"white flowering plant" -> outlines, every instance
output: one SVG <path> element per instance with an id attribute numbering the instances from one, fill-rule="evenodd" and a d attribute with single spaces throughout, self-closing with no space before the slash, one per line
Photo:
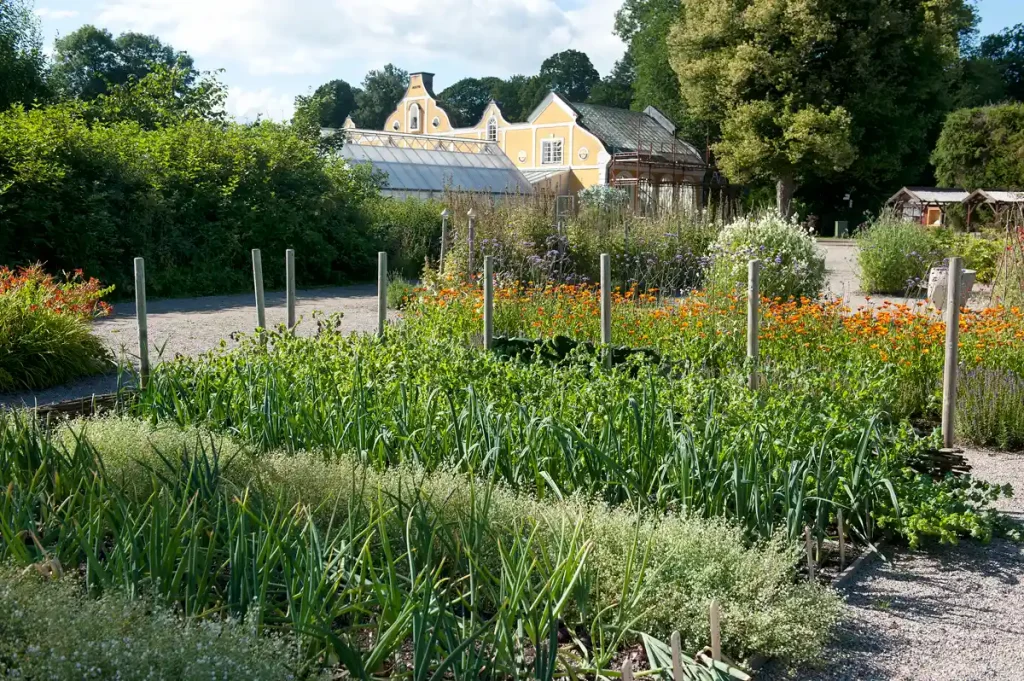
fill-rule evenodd
<path id="1" fill-rule="evenodd" d="M 731 223 L 722 230 L 709 252 L 709 285 L 715 289 L 728 291 L 747 285 L 749 260 L 761 260 L 760 296 L 772 298 L 817 298 L 824 288 L 826 275 L 824 254 L 817 244 L 812 230 L 799 224 L 795 219 L 787 219 L 776 213 L 769 212 L 753 218 L 742 218 Z"/>

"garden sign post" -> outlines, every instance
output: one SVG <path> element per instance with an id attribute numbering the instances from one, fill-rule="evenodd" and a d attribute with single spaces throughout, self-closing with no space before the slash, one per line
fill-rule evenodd
<path id="1" fill-rule="evenodd" d="M 265 306 L 261 254 L 260 249 L 252 249 L 252 262 L 257 313 L 257 326 L 261 331 L 262 338 L 262 330 L 266 328 Z"/>
<path id="2" fill-rule="evenodd" d="M 474 266 L 475 227 L 475 222 L 476 214 L 474 209 L 471 207 L 467 214 L 468 218 L 468 248 L 467 271 L 467 280 L 471 281 L 473 276 Z"/>
<path id="3" fill-rule="evenodd" d="M 954 445 L 954 423 L 957 387 L 959 328 L 960 307 L 962 294 L 962 259 L 958 257 L 950 257 L 947 272 L 946 333 L 943 386 L 942 417 L 942 436 L 944 448 L 951 449 Z"/>
<path id="4" fill-rule="evenodd" d="M 441 214 L 442 222 L 440 251 L 438 271 L 443 275 L 444 269 L 444 265 L 447 252 L 448 238 L 448 221 L 450 214 L 449 210 L 446 207 Z"/>
<path id="5" fill-rule="evenodd" d="M 604 362 L 606 367 L 610 369 L 612 365 L 611 340 L 611 267 L 609 254 L 603 253 L 600 258 L 601 331 L 601 343 L 605 346 L 604 350 L 605 354 Z"/>
<path id="6" fill-rule="evenodd" d="M 140 388 L 144 389 L 148 383 L 150 369 L 148 347 L 148 330 L 145 281 L 144 259 L 138 256 L 134 261 L 135 289 L 136 313 L 138 330 L 140 371 Z"/>
<path id="7" fill-rule="evenodd" d="M 750 389 L 756 389 L 758 385 L 759 339 L 759 283 L 761 267 L 761 260 L 751 260 L 748 264 L 748 298 L 747 321 L 747 357 L 750 367 L 749 385 Z"/>
<path id="8" fill-rule="evenodd" d="M 285 261 L 286 269 L 286 294 L 287 316 L 287 328 L 290 330 L 294 328 L 296 324 L 296 293 L 295 270 L 295 253 L 294 249 L 287 249 Z"/>
<path id="9" fill-rule="evenodd" d="M 484 304 L 483 316 L 484 326 L 484 348 L 491 351 L 493 343 L 493 311 L 494 303 L 493 280 L 493 256 L 487 254 L 484 258 L 483 284 Z"/>
<path id="10" fill-rule="evenodd" d="M 388 283 L 387 260 L 387 253 L 382 251 L 378 253 L 378 326 L 377 333 L 379 337 L 383 337 L 384 335 L 387 318 L 387 293 Z"/>

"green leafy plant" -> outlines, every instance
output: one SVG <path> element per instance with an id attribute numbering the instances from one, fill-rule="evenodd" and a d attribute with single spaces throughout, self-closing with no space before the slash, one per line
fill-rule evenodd
<path id="1" fill-rule="evenodd" d="M 922 284 L 926 285 L 929 268 L 943 260 L 942 252 L 934 236 L 921 226 L 905 220 L 891 212 L 886 211 L 860 229 L 856 236 L 858 251 L 857 255 L 860 274 L 861 289 L 866 293 L 903 294 L 916 292 Z"/>
<path id="2" fill-rule="evenodd" d="M 816 244 L 813 234 L 793 220 L 786 219 L 775 213 L 769 212 L 755 218 L 743 218 L 725 226 L 710 250 L 711 263 L 710 285 L 726 293 L 746 284 L 748 277 L 748 261 L 757 259 L 762 262 L 760 285 L 761 296 L 769 298 L 817 298 L 825 285 L 825 262 L 823 253 Z"/>
<path id="3" fill-rule="evenodd" d="M 80 270 L 60 281 L 45 273 L 39 265 L 14 271 L 0 267 L 0 392 L 24 389 L 38 389 L 60 384 L 82 376 L 104 372 L 112 367 L 110 354 L 100 339 L 91 334 L 90 325 L 92 319 L 110 314 L 111 307 L 100 299 L 111 291 L 113 287 L 103 288 L 95 278 L 86 280 Z"/>

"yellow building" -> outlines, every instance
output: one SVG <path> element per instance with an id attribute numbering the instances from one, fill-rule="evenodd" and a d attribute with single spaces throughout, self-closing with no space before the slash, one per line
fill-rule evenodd
<path id="1" fill-rule="evenodd" d="M 450 116 L 438 103 L 432 90 L 433 74 L 413 73 L 404 96 L 386 122 L 384 132 L 404 137 L 411 135 L 472 140 L 496 144 L 537 190 L 560 194 L 572 194 L 595 185 L 621 186 L 630 190 L 636 204 L 679 204 L 698 205 L 707 165 L 699 152 L 690 144 L 677 138 L 675 126 L 657 109 L 650 107 L 641 112 L 587 104 L 570 103 L 555 92 L 549 93 L 524 122 L 514 123 L 507 120 L 496 102 L 491 101 L 476 125 L 460 128 L 452 126 Z M 345 128 L 357 129 L 350 119 Z"/>

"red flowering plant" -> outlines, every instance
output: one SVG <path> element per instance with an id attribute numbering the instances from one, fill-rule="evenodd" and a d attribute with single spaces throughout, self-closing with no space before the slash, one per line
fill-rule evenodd
<path id="1" fill-rule="evenodd" d="M 112 307 L 102 299 L 114 290 L 113 286 L 105 287 L 94 277 L 86 278 L 81 269 L 63 275 L 63 281 L 44 271 L 40 263 L 12 270 L 5 266 L 0 268 L 0 297 L 14 298 L 31 311 L 44 309 L 63 315 L 73 316 L 86 321 L 112 314 Z"/>

